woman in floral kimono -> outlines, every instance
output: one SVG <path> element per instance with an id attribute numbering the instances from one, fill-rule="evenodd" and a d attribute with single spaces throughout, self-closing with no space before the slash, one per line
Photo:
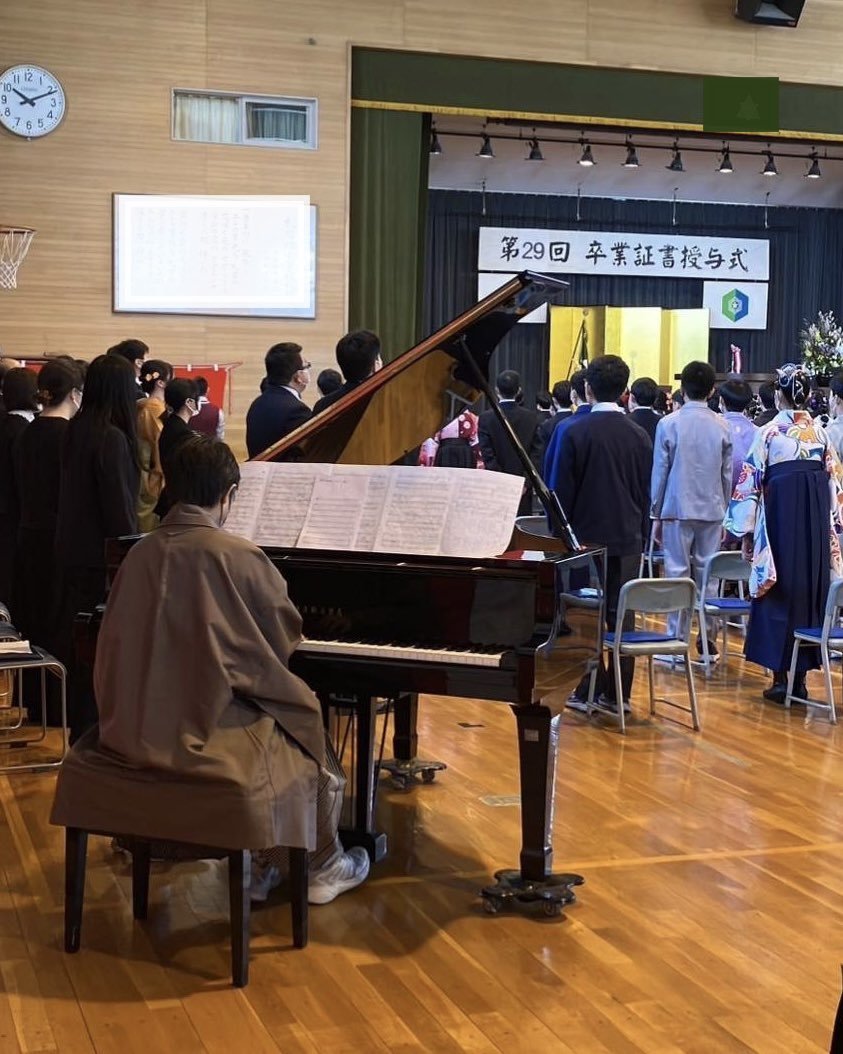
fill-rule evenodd
<path id="1" fill-rule="evenodd" d="M 777 371 L 776 398 L 777 416 L 759 430 L 745 461 L 724 521 L 725 530 L 743 538 L 745 555 L 753 561 L 750 582 L 752 607 L 744 650 L 748 660 L 773 670 L 773 683 L 763 696 L 773 702 L 783 703 L 795 627 L 821 625 L 830 578 L 843 576 L 839 538 L 843 528 L 843 468 L 823 429 L 804 408 L 811 391 L 810 376 L 798 365 L 788 364 Z M 805 671 L 821 667 L 818 649 L 802 648 L 799 655 L 794 694 L 805 698 Z"/>
<path id="2" fill-rule="evenodd" d="M 484 468 L 478 437 L 478 417 L 470 411 L 464 411 L 455 419 L 447 424 L 432 437 L 425 440 L 420 449 L 419 464 L 424 467 L 455 467 L 477 469 Z"/>

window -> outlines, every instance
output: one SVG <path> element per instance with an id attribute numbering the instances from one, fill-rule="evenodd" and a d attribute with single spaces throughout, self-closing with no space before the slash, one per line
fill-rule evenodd
<path id="1" fill-rule="evenodd" d="M 316 148 L 317 103 L 315 99 L 238 95 L 230 93 L 195 91 L 176 89 L 173 93 L 173 139 L 185 141 L 312 149 Z"/>

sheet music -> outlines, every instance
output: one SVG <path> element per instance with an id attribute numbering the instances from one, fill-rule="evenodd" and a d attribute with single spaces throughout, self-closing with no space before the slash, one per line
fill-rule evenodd
<path id="1" fill-rule="evenodd" d="M 241 466 L 241 484 L 225 529 L 244 536 L 265 547 L 273 546 L 487 558 L 504 552 L 510 539 L 523 485 L 522 477 L 501 473 L 450 468 L 425 468 L 394 466 L 354 466 L 292 463 L 250 462 Z"/>
<path id="2" fill-rule="evenodd" d="M 305 521 L 298 540 L 298 547 L 343 550 L 351 548 L 357 535 L 367 491 L 368 480 L 364 477 L 343 473 L 315 481 Z"/>

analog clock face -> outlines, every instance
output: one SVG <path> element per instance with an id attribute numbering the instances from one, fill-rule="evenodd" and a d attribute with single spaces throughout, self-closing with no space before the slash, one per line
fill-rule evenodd
<path id="1" fill-rule="evenodd" d="M 65 116 L 65 99 L 63 90 L 57 79 L 46 70 L 37 66 L 25 64 L 12 67 L 0 74 L 0 124 L 11 132 L 26 138 L 41 137 L 54 130 Z"/>

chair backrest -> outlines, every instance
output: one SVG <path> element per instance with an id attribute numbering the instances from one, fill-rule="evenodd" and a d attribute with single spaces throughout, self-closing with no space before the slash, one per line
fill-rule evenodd
<path id="1" fill-rule="evenodd" d="M 692 615 L 696 602 L 696 584 L 691 578 L 675 578 L 661 579 L 639 578 L 628 582 L 622 587 L 619 598 L 617 617 L 617 625 L 621 626 L 626 612 L 631 610 L 645 614 L 662 614 L 680 611 L 686 611 Z M 691 619 L 685 620 L 689 634 Z"/>
<path id="2" fill-rule="evenodd" d="M 749 561 L 745 560 L 739 551 L 721 551 L 712 555 L 705 563 L 700 591 L 702 596 L 706 596 L 706 588 L 709 580 L 713 578 L 723 581 L 736 582 L 749 582 L 751 571 L 751 565 Z"/>
<path id="3" fill-rule="evenodd" d="M 836 617 L 838 608 L 843 607 L 843 579 L 837 579 L 831 581 L 827 597 L 825 611 L 825 619 L 833 621 Z"/>

